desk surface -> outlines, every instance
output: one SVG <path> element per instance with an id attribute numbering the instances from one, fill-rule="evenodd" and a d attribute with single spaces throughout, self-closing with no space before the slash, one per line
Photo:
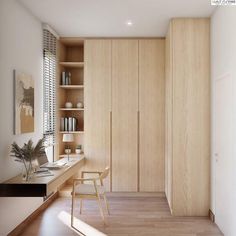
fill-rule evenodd
<path id="1" fill-rule="evenodd" d="M 77 157 L 72 157 L 68 163 L 67 158 L 63 158 L 58 161 L 61 162 L 66 162 L 67 164 L 61 168 L 56 170 L 50 170 L 52 176 L 48 176 L 36 177 L 35 175 L 27 182 L 23 180 L 21 174 L 5 182 L 0 184 L 0 196 L 20 196 L 24 197 L 28 196 L 32 196 L 36 197 L 41 196 L 48 196 L 53 192 L 57 190 L 57 188 L 74 175 L 78 172 L 79 168 L 83 165 L 84 161 L 84 155 L 80 155 Z"/>
<path id="2" fill-rule="evenodd" d="M 84 155 L 80 155 L 77 157 L 71 157 L 69 163 L 67 159 L 68 158 L 63 158 L 57 161 L 57 162 L 61 162 L 66 163 L 66 165 L 59 169 L 53 170 L 49 170 L 49 172 L 54 176 L 48 176 L 38 177 L 35 175 L 28 181 L 23 180 L 21 175 L 16 176 L 3 183 L 5 183 L 12 184 L 10 183 L 19 184 L 36 184 L 34 183 L 41 184 L 49 184 L 60 176 L 64 173 L 68 171 L 80 162 L 84 160 Z"/>

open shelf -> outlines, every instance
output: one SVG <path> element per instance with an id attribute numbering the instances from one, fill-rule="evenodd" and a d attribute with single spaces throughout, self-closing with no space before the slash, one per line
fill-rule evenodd
<path id="1" fill-rule="evenodd" d="M 67 89 L 84 89 L 84 85 L 60 85 L 60 88 Z"/>
<path id="2" fill-rule="evenodd" d="M 84 67 L 84 62 L 60 62 L 59 64 L 62 66 L 66 67 L 70 68 L 68 67 L 73 68 L 80 68 Z"/>
<path id="3" fill-rule="evenodd" d="M 67 134 L 65 133 L 76 134 L 82 134 L 85 132 L 83 131 L 60 131 L 61 134 Z"/>
<path id="4" fill-rule="evenodd" d="M 84 111 L 84 108 L 61 108 L 58 110 L 65 111 Z"/>

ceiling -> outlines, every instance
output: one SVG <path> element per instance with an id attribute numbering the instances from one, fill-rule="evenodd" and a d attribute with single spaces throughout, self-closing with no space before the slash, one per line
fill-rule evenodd
<path id="1" fill-rule="evenodd" d="M 38 18 L 43 22 L 49 24 L 60 36 L 77 37 L 149 37 L 162 37 L 166 35 L 167 28 L 169 20 L 174 17 L 209 17 L 213 12 L 215 7 L 210 5 L 210 0 L 39 0 L 19 0 L 22 4 L 34 14 Z M 132 21 L 133 25 L 129 26 L 126 24 L 128 20 Z"/>

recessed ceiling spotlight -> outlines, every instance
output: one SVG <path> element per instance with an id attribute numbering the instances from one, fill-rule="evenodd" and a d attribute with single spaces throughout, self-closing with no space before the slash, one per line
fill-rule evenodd
<path id="1" fill-rule="evenodd" d="M 129 19 L 126 23 L 127 26 L 132 26 L 133 24 L 134 23 L 130 20 Z"/>

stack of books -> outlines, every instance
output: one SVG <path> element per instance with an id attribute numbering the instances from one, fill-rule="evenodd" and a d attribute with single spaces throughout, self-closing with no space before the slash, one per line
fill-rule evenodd
<path id="1" fill-rule="evenodd" d="M 63 131 L 68 131 L 66 132 L 73 131 L 77 131 L 77 119 L 74 117 L 61 117 L 60 124 L 60 130 Z"/>
<path id="2" fill-rule="evenodd" d="M 61 81 L 61 85 L 71 85 L 71 73 L 69 72 L 64 71 L 62 72 Z"/>

